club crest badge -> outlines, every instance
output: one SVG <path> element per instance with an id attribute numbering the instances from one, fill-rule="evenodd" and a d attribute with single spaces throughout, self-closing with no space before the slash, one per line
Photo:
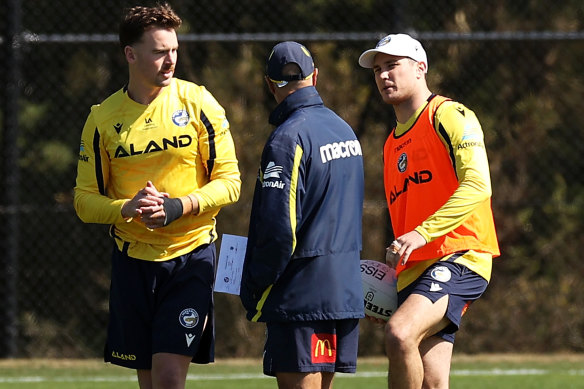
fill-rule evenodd
<path id="1" fill-rule="evenodd" d="M 172 120 L 174 124 L 180 127 L 183 127 L 187 125 L 189 121 L 190 117 L 187 111 L 183 109 L 174 112 L 172 116 Z"/>
<path id="2" fill-rule="evenodd" d="M 436 280 L 442 282 L 448 282 L 451 278 L 451 273 L 449 269 L 445 266 L 436 266 L 431 272 L 431 277 Z"/>
<path id="3" fill-rule="evenodd" d="M 407 159 L 407 155 L 406 153 L 402 153 L 399 157 L 397 163 L 397 167 L 399 171 L 399 172 L 403 173 L 406 171 L 408 163 Z"/>
<path id="4" fill-rule="evenodd" d="M 182 326 L 186 328 L 193 328 L 198 324 L 199 320 L 199 315 L 195 309 L 191 308 L 187 308 L 182 311 L 179 316 L 179 321 Z"/>

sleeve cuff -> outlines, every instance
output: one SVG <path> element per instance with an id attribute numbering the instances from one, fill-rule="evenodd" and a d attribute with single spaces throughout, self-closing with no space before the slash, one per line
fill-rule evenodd
<path id="1" fill-rule="evenodd" d="M 197 216 L 200 214 L 207 208 L 207 204 L 203 202 L 202 197 L 195 193 L 190 193 L 191 196 L 195 197 L 198 203 L 198 211 L 197 213 L 193 213 L 191 214 Z"/>
<path id="2" fill-rule="evenodd" d="M 427 232 L 420 226 L 419 226 L 415 228 L 415 231 L 419 233 L 426 241 L 427 244 L 433 240 Z"/>

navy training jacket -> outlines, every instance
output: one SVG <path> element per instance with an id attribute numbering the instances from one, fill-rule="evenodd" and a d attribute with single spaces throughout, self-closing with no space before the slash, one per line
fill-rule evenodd
<path id="1" fill-rule="evenodd" d="M 296 91 L 279 104 L 270 116 L 270 123 L 277 126 L 270 136 L 263 150 L 260 169 L 254 193 L 240 296 L 250 321 L 289 321 L 332 320 L 364 317 L 362 287 L 359 264 L 362 245 L 362 220 L 364 181 L 362 150 L 352 128 L 331 110 L 325 107 L 315 87 L 306 87 Z"/>

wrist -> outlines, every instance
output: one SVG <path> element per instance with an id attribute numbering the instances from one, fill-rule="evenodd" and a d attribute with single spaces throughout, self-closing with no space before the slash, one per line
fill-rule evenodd
<path id="1" fill-rule="evenodd" d="M 120 210 L 121 215 L 125 222 L 131 222 L 133 218 L 133 216 L 128 209 L 128 204 L 131 202 L 128 200 L 124 202 Z"/>
<path id="2" fill-rule="evenodd" d="M 199 212 L 199 207 L 198 198 L 194 195 L 189 194 L 189 195 L 185 196 L 188 198 L 188 202 L 190 205 L 190 210 L 188 213 L 195 215 L 197 215 Z"/>
<path id="3" fill-rule="evenodd" d="M 426 243 L 430 242 L 432 240 L 430 236 L 426 230 L 423 227 L 419 226 L 414 229 L 415 233 L 416 231 L 426 242 Z"/>
<path id="4" fill-rule="evenodd" d="M 165 217 L 164 226 L 166 226 L 183 215 L 183 204 L 180 198 L 171 198 L 163 197 L 163 208 L 165 212 Z"/>

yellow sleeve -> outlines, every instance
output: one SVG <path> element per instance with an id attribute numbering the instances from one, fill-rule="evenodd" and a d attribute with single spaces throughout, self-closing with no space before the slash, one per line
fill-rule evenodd
<path id="1" fill-rule="evenodd" d="M 226 205 L 234 203 L 239 199 L 241 185 L 240 174 L 233 140 L 231 135 L 229 123 L 224 110 L 212 95 L 206 89 L 203 93 L 203 100 L 201 108 L 201 131 L 199 137 L 199 147 L 209 178 L 209 182 L 193 192 L 199 203 L 199 213 L 216 208 L 220 208 Z"/>
<path id="2" fill-rule="evenodd" d="M 459 186 L 445 204 L 415 229 L 429 242 L 448 233 L 456 228 L 482 203 L 491 197 L 491 185 L 488 161 L 484 141 L 484 136 L 479 122 L 474 113 L 463 105 L 456 102 L 445 102 L 437 109 L 435 125 L 438 134 L 450 155 L 456 170 Z"/>
<path id="3" fill-rule="evenodd" d="M 83 128 L 80 147 L 76 183 L 74 191 L 74 206 L 78 216 L 83 222 L 94 223 L 113 224 L 124 220 L 121 214 L 121 209 L 126 199 L 110 199 L 106 193 L 107 181 L 109 174 L 109 158 L 102 145 L 102 140 L 94 120 L 93 113 L 90 113 Z"/>

